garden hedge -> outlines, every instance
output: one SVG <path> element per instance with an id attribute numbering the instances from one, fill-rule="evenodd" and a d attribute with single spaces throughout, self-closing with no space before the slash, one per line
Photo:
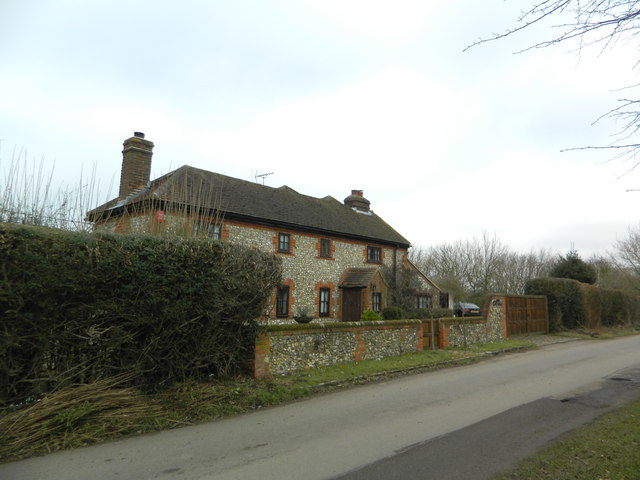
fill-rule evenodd
<path id="1" fill-rule="evenodd" d="M 592 285 L 565 278 L 539 278 L 528 281 L 525 287 L 526 295 L 546 295 L 548 302 L 550 332 L 566 329 L 583 328 L 597 328 L 601 326 L 640 325 L 640 298 L 629 292 L 618 290 L 602 289 Z"/>
<path id="2" fill-rule="evenodd" d="M 257 318 L 261 316 L 275 286 L 281 282 L 281 265 L 274 256 L 222 242 L 191 238 L 137 235 L 91 234 L 0 223 L 0 404 L 19 401 L 75 383 L 85 383 L 116 375 L 129 375 L 132 383 L 146 390 L 159 390 L 176 381 L 233 375 L 246 367 L 257 333 Z"/>

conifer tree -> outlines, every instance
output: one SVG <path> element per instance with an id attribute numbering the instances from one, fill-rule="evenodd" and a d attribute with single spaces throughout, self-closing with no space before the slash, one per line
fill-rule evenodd
<path id="1" fill-rule="evenodd" d="M 553 267 L 550 273 L 551 277 L 574 279 L 580 282 L 591 284 L 595 284 L 597 280 L 597 276 L 596 269 L 581 259 L 577 251 L 571 249 L 566 256 L 560 256 Z"/>

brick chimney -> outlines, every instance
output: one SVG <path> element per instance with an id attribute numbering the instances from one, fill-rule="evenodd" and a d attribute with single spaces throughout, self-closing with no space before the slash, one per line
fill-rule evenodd
<path id="1" fill-rule="evenodd" d="M 121 173 L 120 188 L 118 198 L 121 200 L 134 193 L 141 190 L 147 186 L 150 180 L 151 163 L 152 155 L 153 143 L 144 139 L 144 133 L 138 132 L 134 132 L 134 136 L 124 141 L 123 157 Z"/>
<path id="2" fill-rule="evenodd" d="M 344 204 L 354 209 L 364 212 L 369 212 L 370 208 L 370 203 L 363 195 L 363 190 L 352 190 L 350 195 L 344 199 Z"/>

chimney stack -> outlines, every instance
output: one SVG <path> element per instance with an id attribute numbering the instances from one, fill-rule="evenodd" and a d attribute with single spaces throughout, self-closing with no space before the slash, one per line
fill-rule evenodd
<path id="1" fill-rule="evenodd" d="M 153 143 L 144 139 L 144 133 L 138 132 L 134 132 L 134 136 L 124 141 L 123 146 L 123 156 L 119 194 L 118 198 L 121 200 L 136 192 L 141 190 L 147 186 L 150 180 L 151 163 L 152 155 Z"/>
<path id="2" fill-rule="evenodd" d="M 370 208 L 370 203 L 363 195 L 363 190 L 352 190 L 350 195 L 344 199 L 344 204 L 354 209 L 364 212 L 369 212 Z"/>

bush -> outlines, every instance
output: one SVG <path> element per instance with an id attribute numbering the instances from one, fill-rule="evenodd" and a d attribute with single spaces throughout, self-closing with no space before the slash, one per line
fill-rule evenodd
<path id="1" fill-rule="evenodd" d="M 393 307 L 385 307 L 382 312 L 382 316 L 384 320 L 398 320 L 403 319 L 404 315 L 403 311 L 400 307 L 396 307 L 392 306 Z"/>
<path id="2" fill-rule="evenodd" d="M 258 327 L 254 320 L 262 314 L 273 290 L 280 283 L 281 271 L 279 262 L 271 255 L 225 243 L 189 238 L 79 233 L 40 228 L 0 224 L 0 309 L 4 334 L 0 338 L 0 403 L 17 401 L 77 383 L 87 383 L 125 373 L 131 374 L 132 383 L 148 390 L 157 390 L 176 381 L 233 375 L 244 369 L 253 349 Z"/>
<path id="3" fill-rule="evenodd" d="M 566 329 L 570 329 L 585 325 L 586 321 L 586 317 L 580 287 L 580 282 L 575 280 L 558 278 L 541 278 L 528 281 L 525 286 L 525 295 L 545 295 L 548 301 L 549 323 L 550 332 L 554 332 Z"/>
<path id="4" fill-rule="evenodd" d="M 368 309 L 363 311 L 361 317 L 360 321 L 379 321 L 383 320 L 382 316 L 378 313 L 377 313 L 370 309 Z"/>

